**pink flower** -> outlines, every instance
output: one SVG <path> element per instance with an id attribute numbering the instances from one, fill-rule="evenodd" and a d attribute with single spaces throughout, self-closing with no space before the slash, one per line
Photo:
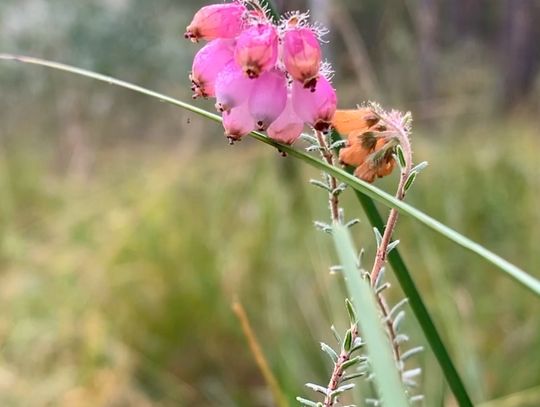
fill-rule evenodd
<path id="1" fill-rule="evenodd" d="M 278 53 L 278 37 L 276 29 L 271 23 L 258 23 L 246 29 L 238 36 L 234 56 L 236 61 L 249 78 L 256 78 L 263 72 L 268 70 L 274 67 L 277 61 Z"/>
<path id="2" fill-rule="evenodd" d="M 303 27 L 293 27 L 286 30 L 283 39 L 283 61 L 286 68 L 292 78 L 301 82 L 306 88 L 315 89 L 321 63 L 321 48 L 317 36 L 311 28 Z"/>
<path id="3" fill-rule="evenodd" d="M 232 59 L 218 75 L 215 84 L 216 108 L 220 111 L 227 111 L 247 101 L 250 94 L 253 88 L 254 81 L 245 76 L 245 75 L 237 64 Z"/>
<path id="4" fill-rule="evenodd" d="M 289 93 L 285 108 L 278 118 L 268 127 L 267 132 L 270 138 L 279 142 L 290 145 L 294 143 L 299 137 L 303 129 L 304 124 L 293 109 L 291 96 Z"/>
<path id="5" fill-rule="evenodd" d="M 315 130 L 322 131 L 327 131 L 331 123 L 331 121 L 336 109 L 337 99 L 335 91 L 329 82 L 324 76 L 320 76 L 315 91 L 305 88 L 301 83 L 294 81 L 292 87 L 292 102 L 295 111 L 302 120 L 312 126 Z"/>
<path id="6" fill-rule="evenodd" d="M 233 40 L 217 39 L 210 42 L 198 51 L 194 58 L 190 78 L 192 85 L 192 89 L 194 93 L 193 97 L 213 97 L 215 94 L 214 85 L 218 74 L 233 57 Z"/>
<path id="7" fill-rule="evenodd" d="M 249 112 L 248 103 L 245 103 L 228 111 L 223 113 L 223 125 L 225 130 L 225 134 L 229 140 L 230 144 L 233 144 L 234 142 L 239 140 L 244 136 L 248 134 L 255 129 L 255 121 Z"/>
<path id="8" fill-rule="evenodd" d="M 245 6 L 238 2 L 232 3 L 211 5 L 203 7 L 195 14 L 192 21 L 187 27 L 184 36 L 196 43 L 200 39 L 210 40 L 218 38 L 233 38 L 241 33 L 243 26 L 243 17 L 247 10 Z"/>
<path id="9" fill-rule="evenodd" d="M 254 119 L 257 126 L 258 130 L 266 130 L 270 124 L 277 119 L 284 109 L 287 101 L 287 81 L 285 73 L 275 69 L 263 73 L 260 77 L 255 80 L 255 83 L 249 98 L 249 110 Z"/>

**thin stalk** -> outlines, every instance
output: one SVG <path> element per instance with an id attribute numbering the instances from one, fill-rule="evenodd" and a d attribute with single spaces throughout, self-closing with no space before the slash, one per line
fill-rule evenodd
<path id="1" fill-rule="evenodd" d="M 339 201 L 339 194 L 337 191 L 338 183 L 337 179 L 333 176 L 329 174 L 325 173 L 328 178 L 330 188 L 329 195 L 329 204 L 332 221 L 338 223 L 342 223 L 340 214 Z M 334 167 L 334 156 L 329 146 L 326 138 L 324 134 L 319 131 L 315 131 L 316 137 L 319 145 L 319 149 L 321 156 L 326 163 L 330 166 Z"/>
<path id="2" fill-rule="evenodd" d="M 351 350 L 342 349 L 334 366 L 327 388 L 327 393 L 324 399 L 323 404 L 324 407 L 333 407 L 337 401 L 337 399 L 332 397 L 332 392 L 338 389 L 343 380 L 345 371 L 344 367 L 345 363 L 351 359 L 353 351 Z M 352 324 L 350 330 L 351 328 L 351 343 L 354 344 L 359 337 L 359 333 L 357 324 Z"/>
<path id="3" fill-rule="evenodd" d="M 388 261 L 395 273 L 397 279 L 404 293 L 408 299 L 410 306 L 418 321 L 447 381 L 450 388 L 460 407 L 473 407 L 472 401 L 443 341 L 412 277 L 398 249 L 396 248 L 388 254 Z M 384 225 L 382 216 L 377 209 L 373 200 L 359 191 L 355 191 L 355 195 L 362 206 L 372 226 L 382 230 Z"/>

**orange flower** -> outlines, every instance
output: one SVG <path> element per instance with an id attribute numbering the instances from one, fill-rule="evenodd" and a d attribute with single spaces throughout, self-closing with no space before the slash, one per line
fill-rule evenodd
<path id="1" fill-rule="evenodd" d="M 379 123 L 379 118 L 375 115 L 371 109 L 363 108 L 352 110 L 337 110 L 332 120 L 332 124 L 336 131 L 347 136 L 347 145 L 340 150 L 339 157 L 340 163 L 356 167 L 354 174 L 367 182 L 372 182 L 378 177 L 382 177 L 390 174 L 395 166 L 395 161 L 393 157 L 395 142 L 383 133 L 387 130 L 384 125 Z"/>

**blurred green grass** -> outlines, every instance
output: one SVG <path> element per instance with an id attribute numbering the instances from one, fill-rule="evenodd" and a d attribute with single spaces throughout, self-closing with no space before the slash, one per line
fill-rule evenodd
<path id="1" fill-rule="evenodd" d="M 326 382 L 330 368 L 317 342 L 331 342 L 330 324 L 344 328 L 346 317 L 341 280 L 327 272 L 335 260 L 330 238 L 314 229 L 311 221 L 328 217 L 324 194 L 306 183 L 318 173 L 288 162 L 267 148 L 248 140 L 235 149 L 222 144 L 193 143 L 188 137 L 174 143 L 151 145 L 149 140 L 125 150 L 120 143 L 94 152 L 92 169 L 84 174 L 58 170 L 53 150 L 15 141 L 4 142 L 0 164 L 0 347 L 0 404 L 7 406 L 80 406 L 145 405 L 258 406 L 272 405 L 270 395 L 254 363 L 229 304 L 236 295 L 241 299 L 281 386 L 291 401 L 304 392 L 303 382 Z M 490 266 L 404 217 L 397 228 L 402 251 L 476 401 L 494 399 L 538 385 L 540 381 L 540 305 L 537 299 Z M 536 164 L 540 143 L 533 125 L 518 121 L 490 125 L 466 125 L 450 137 L 432 137 L 425 131 L 415 135 L 415 159 L 431 162 L 408 199 L 413 204 L 538 276 L 540 229 L 540 173 Z M 424 368 L 423 386 L 428 406 L 453 405 L 433 356 L 428 351 L 416 362 Z M 373 235 L 366 220 L 353 229 L 358 245 L 366 248 L 368 260 L 373 253 Z M 410 311 L 407 329 L 414 345 L 425 343 Z M 350 192 L 345 194 L 346 215 L 364 217 Z M 525 407 L 540 404 L 538 390 L 528 402 L 513 405 Z M 395 282 L 390 296 L 395 302 L 402 296 Z M 382 187 L 391 191 L 395 178 L 382 181 Z"/>

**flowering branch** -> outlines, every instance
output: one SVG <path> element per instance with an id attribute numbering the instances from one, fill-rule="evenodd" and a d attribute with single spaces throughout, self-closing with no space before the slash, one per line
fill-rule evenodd
<path id="1" fill-rule="evenodd" d="M 412 170 L 412 151 L 409 139 L 411 117 L 410 119 L 410 114 L 403 115 L 397 111 L 392 111 L 387 114 L 375 105 L 374 112 L 387 126 L 391 128 L 398 142 L 397 153 L 397 160 L 400 165 L 400 179 L 395 197 L 399 200 L 403 200 L 408 189 L 411 185 L 414 179 L 411 180 Z M 377 283 L 379 275 L 386 261 L 392 236 L 398 219 L 399 213 L 395 208 L 392 208 L 387 221 L 381 241 L 379 242 L 375 259 L 370 275 L 371 281 L 374 286 Z"/>

